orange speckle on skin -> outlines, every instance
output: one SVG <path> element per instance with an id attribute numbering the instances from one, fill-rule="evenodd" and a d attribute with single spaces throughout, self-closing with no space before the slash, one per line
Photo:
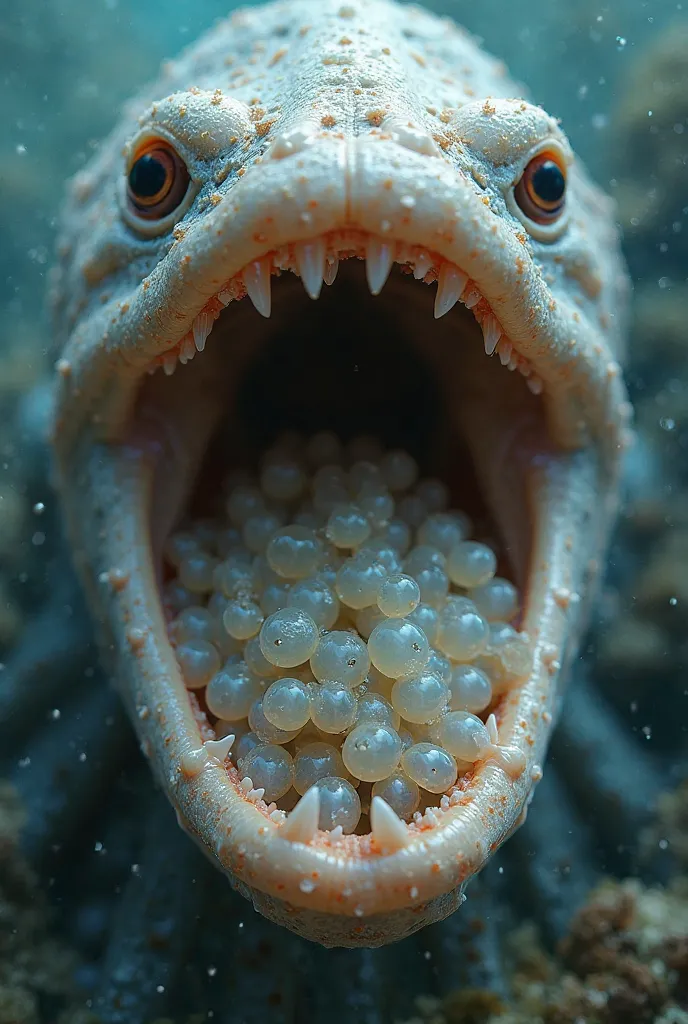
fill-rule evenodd
<path id="1" fill-rule="evenodd" d="M 272 57 L 268 63 L 268 67 L 271 67 L 275 65 L 285 56 L 288 51 L 286 47 L 283 47 L 275 52 Z"/>
<path id="2" fill-rule="evenodd" d="M 321 123 L 323 127 L 330 128 L 334 127 L 338 123 L 332 114 L 326 114 L 321 119 Z"/>
<path id="3" fill-rule="evenodd" d="M 379 109 L 375 109 L 367 112 L 366 117 L 367 121 L 372 125 L 379 128 L 385 116 L 386 111 Z"/>

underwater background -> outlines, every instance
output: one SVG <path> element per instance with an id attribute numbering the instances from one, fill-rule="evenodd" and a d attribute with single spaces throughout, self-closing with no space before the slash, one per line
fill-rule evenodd
<path id="1" fill-rule="evenodd" d="M 688 1024 L 688 246 L 688 5 L 664 0 L 532 4 L 521 0 L 433 0 L 424 6 L 462 22 L 557 117 L 596 179 L 616 198 L 636 295 L 627 376 L 636 410 L 638 441 L 628 460 L 625 501 L 590 633 L 569 681 L 569 699 L 528 822 L 469 889 L 467 904 L 453 918 L 395 946 L 375 951 L 321 950 L 267 924 L 223 882 L 177 827 L 173 814 L 153 788 L 114 693 L 101 676 L 87 619 L 61 541 L 44 438 L 49 397 L 42 383 L 52 359 L 45 301 L 56 219 L 65 180 L 85 162 L 116 121 L 122 101 L 157 74 L 158 65 L 239 4 L 209 0 L 29 0 L 0 6 L 0 84 L 4 117 L 0 129 L 0 954 L 0 1024 L 71 1024 L 215 1021 L 237 1024 L 337 1021 L 490 1024 Z"/>

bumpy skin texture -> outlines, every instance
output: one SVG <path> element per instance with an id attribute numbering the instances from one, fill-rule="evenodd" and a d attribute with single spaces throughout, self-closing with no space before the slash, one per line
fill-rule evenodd
<path id="1" fill-rule="evenodd" d="M 520 98 L 523 92 L 464 30 L 415 8 L 382 0 L 290 0 L 235 13 L 164 70 L 163 78 L 127 107 L 120 125 L 73 184 L 64 217 L 54 291 L 55 323 L 61 353 L 56 378 L 55 440 L 61 489 L 76 559 L 91 594 L 108 653 L 146 752 L 183 823 L 264 914 L 327 944 L 378 944 L 408 933 L 454 910 L 466 881 L 516 826 L 537 779 L 556 707 L 562 650 L 570 658 L 580 629 L 580 604 L 564 596 L 583 592 L 609 528 L 629 410 L 617 363 L 622 355 L 627 290 L 610 205 L 573 160 L 568 142 L 553 118 Z M 405 849 L 386 857 L 351 838 L 336 850 L 322 836 L 311 844 L 288 843 L 272 822 L 239 796 L 225 768 L 200 752 L 202 737 L 165 638 L 164 621 L 149 600 L 156 581 L 144 541 L 146 479 L 135 460 L 119 457 L 144 371 L 179 344 L 200 311 L 230 281 L 241 298 L 241 269 L 279 247 L 346 229 L 421 247 L 467 271 L 518 352 L 534 366 L 545 387 L 543 397 L 552 437 L 568 454 L 542 479 L 530 599 L 534 618 L 525 623 L 537 643 L 533 678 L 501 708 L 500 735 L 524 750 L 528 769 L 515 781 L 490 762 L 481 767 L 463 801 Z M 148 134 L 167 137 L 186 161 L 194 184 L 190 205 L 176 222 L 145 228 L 132 222 L 124 201 L 126 158 Z M 533 154 L 552 146 L 570 166 L 567 214 L 547 232 L 522 221 L 512 190 Z M 560 543 L 563 531 L 581 540 L 574 552 Z M 298 884 L 305 877 L 319 880 L 307 894 Z"/>

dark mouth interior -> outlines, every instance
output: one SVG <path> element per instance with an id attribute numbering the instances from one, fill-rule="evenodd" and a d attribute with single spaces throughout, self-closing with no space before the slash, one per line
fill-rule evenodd
<path id="1" fill-rule="evenodd" d="M 195 516 L 213 514 L 220 481 L 229 468 L 240 467 L 254 472 L 263 452 L 284 432 L 297 432 L 305 439 L 322 430 L 332 431 L 345 443 L 360 435 L 376 438 L 384 448 L 404 448 L 418 461 L 422 475 L 439 477 L 449 486 L 453 504 L 464 509 L 476 524 L 480 536 L 497 536 L 460 421 L 463 406 L 479 400 L 474 388 L 477 368 L 481 389 L 515 392 L 531 409 L 538 401 L 526 391 L 523 380 L 483 354 L 481 330 L 470 312 L 459 305 L 440 322 L 433 319 L 434 290 L 395 268 L 381 296 L 370 295 L 362 262 L 354 259 L 342 262 L 335 285 L 324 288 L 318 301 L 309 299 L 298 279 L 288 272 L 273 280 L 273 311 L 270 320 L 263 320 L 246 299 L 228 306 L 213 329 L 205 352 L 188 365 L 179 367 L 171 381 L 158 373 L 151 383 L 160 388 L 178 386 L 206 370 L 222 409 L 187 509 Z"/>

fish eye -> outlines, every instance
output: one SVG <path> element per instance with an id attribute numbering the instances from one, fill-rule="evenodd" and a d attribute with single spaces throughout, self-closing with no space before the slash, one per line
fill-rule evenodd
<path id="1" fill-rule="evenodd" d="M 180 206 L 188 191 L 190 180 L 189 172 L 184 162 L 170 143 L 163 139 L 148 139 L 145 144 L 136 151 L 127 175 L 127 198 L 130 209 L 137 217 L 152 221 L 160 220 L 169 216 Z"/>
<path id="2" fill-rule="evenodd" d="M 542 225 L 550 224 L 557 220 L 564 210 L 567 181 L 566 176 L 566 169 L 558 154 L 548 151 L 539 154 L 529 161 L 514 191 L 514 197 L 520 209 L 525 216 L 536 223 Z"/>

